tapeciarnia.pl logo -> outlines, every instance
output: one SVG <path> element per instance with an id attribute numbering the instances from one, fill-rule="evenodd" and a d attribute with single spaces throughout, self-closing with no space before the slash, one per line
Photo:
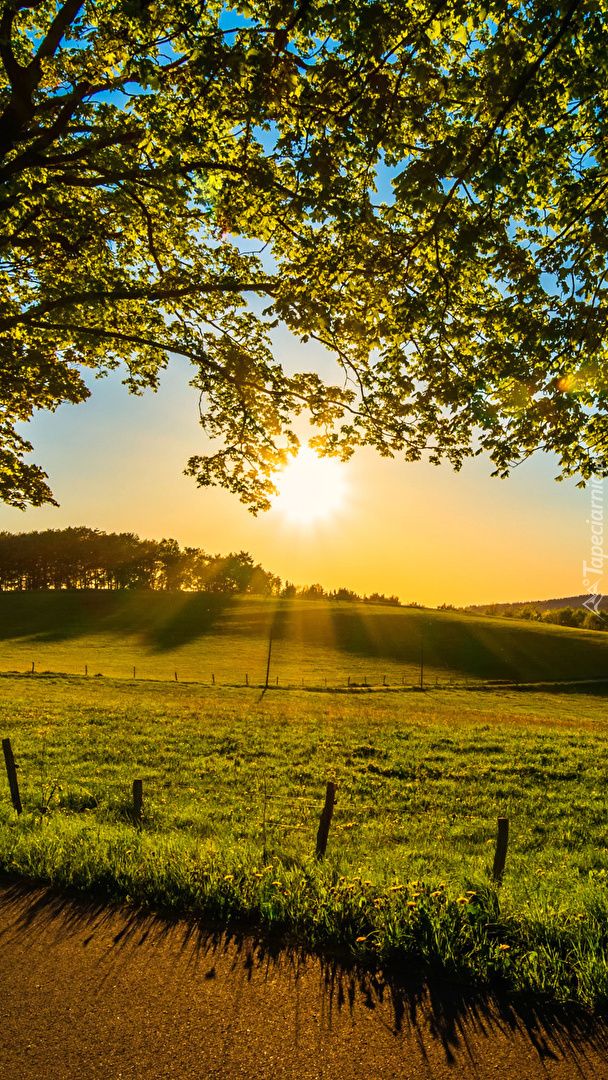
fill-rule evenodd
<path id="1" fill-rule="evenodd" d="M 601 617 L 606 618 L 605 614 L 598 609 L 603 596 L 601 585 L 604 569 L 604 561 L 608 556 L 603 550 L 604 536 L 604 520 L 603 479 L 592 479 L 591 484 L 591 518 L 586 521 L 591 527 L 591 554 L 590 563 L 583 559 L 583 584 L 589 596 L 583 603 L 583 607 Z"/>

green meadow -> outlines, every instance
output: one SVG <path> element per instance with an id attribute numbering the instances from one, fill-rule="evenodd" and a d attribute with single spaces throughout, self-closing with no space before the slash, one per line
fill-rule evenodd
<path id="1" fill-rule="evenodd" d="M 278 637 L 294 686 L 268 689 L 163 679 L 158 667 L 151 678 L 11 673 L 0 675 L 0 735 L 12 739 L 24 810 L 19 817 L 12 808 L 4 771 L 0 780 L 0 871 L 165 911 L 188 913 L 215 923 L 249 925 L 312 948 L 336 950 L 397 972 L 409 970 L 608 1008 L 608 824 L 606 811 L 608 699 L 604 688 L 481 685 L 473 680 L 500 676 L 490 659 L 509 649 L 519 677 L 558 675 L 601 677 L 604 636 L 412 609 L 348 612 L 357 626 L 372 624 L 351 648 L 302 640 L 313 626 L 336 626 L 333 610 L 293 605 Z M 137 665 L 169 659 L 157 643 L 176 598 L 120 597 L 120 603 L 45 594 L 40 598 L 2 596 L 6 650 L 45 650 L 49 669 L 55 648 L 68 660 L 101 635 L 117 659 L 138 656 Z M 254 677 L 264 680 L 266 655 L 262 646 L 278 607 L 256 601 L 222 607 L 217 624 L 231 646 L 237 641 Z M 313 646 L 340 677 L 360 660 L 368 673 L 394 670 L 394 688 L 312 693 L 297 687 L 298 661 Z M 429 651 L 439 677 L 422 693 L 397 683 L 396 674 L 416 647 L 421 625 L 436 627 Z M 337 783 L 337 800 L 326 857 L 316 860 L 315 841 L 327 780 Z M 504 882 L 496 888 L 491 877 L 498 816 L 509 817 L 510 838 Z M 181 639 L 166 652 L 185 650 L 223 648 L 222 632 L 206 626 L 194 633 L 188 642 L 182 620 Z M 143 779 L 144 812 L 141 830 L 132 822 L 132 780 Z M 134 633 L 133 619 L 144 599 L 158 618 Z M 457 668 L 457 625 L 465 636 Z M 48 614 L 34 629 L 35 604 Z"/>
<path id="2" fill-rule="evenodd" d="M 99 590 L 95 591 L 0 592 L 0 671 L 47 671 L 119 678 L 136 677 L 179 681 L 239 685 L 265 682 L 269 637 L 272 641 L 270 681 L 284 687 L 344 687 L 349 682 L 396 686 L 419 684 L 421 657 L 429 684 L 495 681 L 534 682 L 608 677 L 608 634 L 449 611 L 275 598 L 235 597 L 204 593 Z"/>

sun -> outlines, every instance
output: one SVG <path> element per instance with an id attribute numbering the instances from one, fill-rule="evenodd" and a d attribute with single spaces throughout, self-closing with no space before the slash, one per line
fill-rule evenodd
<path id="1" fill-rule="evenodd" d="M 342 508 L 347 494 L 347 488 L 343 465 L 335 459 L 318 457 L 309 447 L 301 447 L 297 457 L 274 481 L 279 492 L 274 505 L 291 523 L 310 526 L 329 519 Z"/>

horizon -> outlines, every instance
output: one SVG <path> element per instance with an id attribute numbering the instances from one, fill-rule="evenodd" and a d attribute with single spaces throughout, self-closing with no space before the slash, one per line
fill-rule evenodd
<path id="1" fill-rule="evenodd" d="M 494 466 L 486 453 L 466 458 L 459 473 L 447 461 L 439 465 L 381 457 L 372 447 L 359 448 L 345 465 L 328 458 L 334 470 L 342 472 L 340 497 L 317 513 L 300 514 L 293 489 L 282 512 L 280 495 L 271 509 L 254 517 L 235 495 L 218 487 L 200 489 L 183 471 L 190 455 L 219 448 L 198 425 L 199 391 L 189 384 L 190 365 L 173 355 L 157 389 L 130 396 L 122 383 L 124 367 L 99 378 L 83 371 L 93 396 L 79 405 L 61 404 L 55 413 L 41 412 L 16 429 L 35 446 L 31 457 L 44 468 L 59 506 L 28 507 L 24 512 L 0 503 L 0 529 L 16 532 L 75 526 L 79 519 L 106 532 L 131 532 L 150 538 L 174 537 L 180 544 L 225 553 L 245 549 L 266 568 L 284 579 L 308 585 L 319 581 L 328 592 L 343 587 L 362 593 L 396 593 L 403 602 L 434 608 L 444 603 L 458 607 L 534 603 L 503 598 L 512 594 L 554 599 L 585 594 L 583 567 L 590 553 L 591 482 L 581 490 L 576 476 L 556 482 L 557 456 L 536 451 L 505 479 L 491 476 Z M 273 332 L 275 357 L 288 373 L 308 369 L 330 383 L 340 376 L 335 359 L 317 342 L 302 343 L 283 326 Z M 294 425 L 302 446 L 299 457 L 311 454 L 306 441 L 318 431 L 300 418 Z M 315 495 L 305 478 L 309 501 Z M 280 490 L 281 474 L 274 479 Z"/>
<path id="2" fill-rule="evenodd" d="M 467 460 L 459 474 L 448 467 L 380 458 L 371 448 L 357 451 L 343 469 L 348 494 L 337 511 L 311 525 L 291 520 L 276 507 L 253 518 L 235 496 L 218 488 L 198 489 L 193 480 L 182 475 L 188 456 L 208 445 L 197 422 L 197 394 L 187 383 L 185 365 L 173 362 L 163 376 L 159 392 L 130 397 L 116 372 L 95 384 L 93 397 L 79 406 L 62 405 L 55 414 L 41 413 L 21 429 L 33 443 L 35 458 L 46 470 L 59 505 L 21 510 L 0 506 L 0 528 L 12 532 L 69 527 L 86 520 L 89 527 L 109 532 L 133 532 L 146 537 L 173 537 L 181 544 L 213 551 L 249 550 L 255 560 L 285 580 L 322 584 L 330 591 L 344 586 L 358 592 L 396 593 L 405 602 L 416 601 L 431 608 L 445 602 L 459 606 L 512 602 L 494 598 L 516 595 L 556 597 L 583 594 L 582 565 L 589 550 L 590 489 L 576 489 L 575 479 L 554 483 L 555 467 L 550 455 L 535 455 L 505 480 L 490 477 L 491 463 L 483 456 Z M 289 360 L 286 340 L 279 341 L 278 359 Z M 318 368 L 323 366 L 317 350 L 311 350 Z"/>

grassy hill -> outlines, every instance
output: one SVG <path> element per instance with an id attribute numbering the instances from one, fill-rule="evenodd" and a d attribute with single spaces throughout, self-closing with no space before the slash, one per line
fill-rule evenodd
<path id="1" fill-rule="evenodd" d="M 418 683 L 422 651 L 426 681 L 503 680 L 530 682 L 608 677 L 608 634 L 446 611 L 273 598 L 235 597 L 186 592 L 41 591 L 0 593 L 0 671 L 47 671 L 81 674 L 128 677 L 149 678 L 191 681 L 243 684 L 246 675 L 252 685 L 264 682 L 270 633 L 273 639 L 270 678 L 281 685 L 344 686 L 349 678 L 358 683 L 397 685 Z"/>

